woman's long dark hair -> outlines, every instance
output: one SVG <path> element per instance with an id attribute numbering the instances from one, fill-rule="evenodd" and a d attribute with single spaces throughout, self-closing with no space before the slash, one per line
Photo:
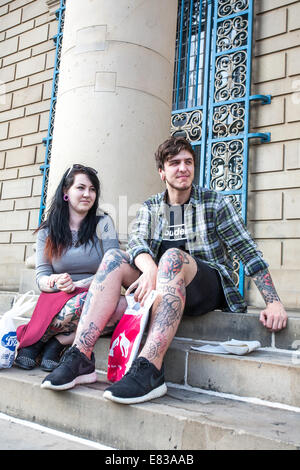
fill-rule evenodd
<path id="1" fill-rule="evenodd" d="M 47 219 L 40 225 L 36 231 L 46 228 L 48 229 L 48 235 L 45 246 L 45 256 L 50 262 L 54 258 L 58 258 L 62 256 L 63 252 L 72 246 L 72 236 L 69 224 L 69 204 L 63 199 L 64 195 L 64 191 L 69 189 L 73 185 L 76 174 L 85 174 L 90 180 L 96 191 L 96 200 L 86 216 L 82 221 L 79 229 L 77 246 L 86 244 L 90 241 L 94 242 L 94 236 L 96 232 L 97 222 L 96 214 L 100 195 L 100 183 L 95 170 L 91 168 L 80 165 L 73 165 L 73 167 L 65 172 L 56 190 L 49 209 Z"/>

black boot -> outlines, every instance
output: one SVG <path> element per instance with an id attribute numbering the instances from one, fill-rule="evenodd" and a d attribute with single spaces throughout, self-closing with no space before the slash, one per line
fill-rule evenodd
<path id="1" fill-rule="evenodd" d="M 40 368 L 45 371 L 50 372 L 56 368 L 59 363 L 62 353 L 66 346 L 60 343 L 54 336 L 46 343 L 46 347 L 45 347 L 43 356 Z"/>
<path id="2" fill-rule="evenodd" d="M 30 370 L 34 368 L 34 367 L 38 365 L 37 360 L 38 357 L 44 348 L 46 343 L 45 343 L 40 340 L 36 343 L 30 346 L 25 347 L 18 350 L 18 353 L 14 363 L 19 367 L 23 369 Z"/>

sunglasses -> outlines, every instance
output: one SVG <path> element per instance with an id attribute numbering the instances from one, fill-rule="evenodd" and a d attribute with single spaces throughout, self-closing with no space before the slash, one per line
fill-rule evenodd
<path id="1" fill-rule="evenodd" d="M 86 170 L 90 171 L 96 175 L 99 173 L 94 169 L 94 168 L 86 166 L 79 164 L 73 164 L 68 171 L 68 172 L 65 177 L 65 180 L 68 177 L 71 172 L 71 171 L 76 170 Z"/>

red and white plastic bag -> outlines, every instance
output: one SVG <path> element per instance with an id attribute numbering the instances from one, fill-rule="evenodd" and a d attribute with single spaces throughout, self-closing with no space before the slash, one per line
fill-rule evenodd
<path id="1" fill-rule="evenodd" d="M 126 297 L 128 306 L 124 314 L 118 324 L 111 339 L 108 361 L 107 377 L 109 381 L 114 382 L 119 381 L 129 369 L 133 361 L 138 354 L 141 341 L 144 332 L 148 321 L 150 309 L 158 293 L 159 292 L 153 290 L 147 298 L 143 307 L 139 303 L 134 300 L 134 293 Z"/>

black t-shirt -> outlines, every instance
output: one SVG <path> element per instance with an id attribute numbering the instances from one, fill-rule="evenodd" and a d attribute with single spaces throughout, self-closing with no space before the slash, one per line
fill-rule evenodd
<path id="1" fill-rule="evenodd" d="M 178 205 L 172 206 L 168 205 L 169 208 L 167 216 L 168 222 L 168 226 L 164 234 L 159 251 L 158 258 L 160 259 L 163 254 L 169 249 L 174 247 L 182 250 L 187 252 L 186 244 L 187 240 L 185 232 L 184 211 L 185 205 Z"/>

